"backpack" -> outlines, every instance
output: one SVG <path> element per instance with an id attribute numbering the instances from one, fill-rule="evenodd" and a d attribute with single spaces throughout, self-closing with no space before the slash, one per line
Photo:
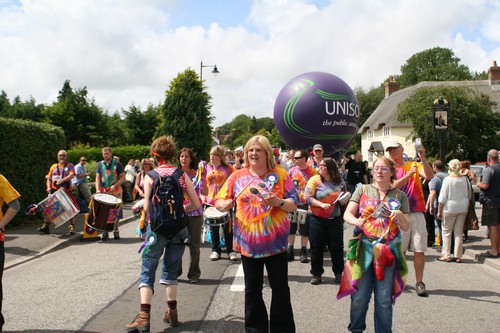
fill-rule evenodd
<path id="1" fill-rule="evenodd" d="M 161 177 L 155 170 L 148 172 L 148 174 L 153 180 L 153 184 L 150 199 L 150 225 L 153 232 L 161 234 L 165 236 L 170 236 L 175 235 L 180 232 L 183 228 L 187 226 L 187 220 L 183 205 L 184 197 L 179 181 L 184 171 L 178 167 L 172 175 Z"/>

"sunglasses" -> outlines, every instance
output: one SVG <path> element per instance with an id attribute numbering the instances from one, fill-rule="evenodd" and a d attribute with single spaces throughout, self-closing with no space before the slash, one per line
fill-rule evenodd
<path id="1" fill-rule="evenodd" d="M 294 156 L 294 159 L 297 160 L 303 158 L 303 156 Z"/>
<path id="2" fill-rule="evenodd" d="M 81 161 L 85 161 L 86 162 L 88 160 L 84 159 L 79 160 Z"/>

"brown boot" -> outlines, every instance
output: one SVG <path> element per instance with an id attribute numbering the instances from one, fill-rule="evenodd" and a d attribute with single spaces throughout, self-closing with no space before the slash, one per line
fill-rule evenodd
<path id="1" fill-rule="evenodd" d="M 140 311 L 136 316 L 133 322 L 126 327 L 127 332 L 137 332 L 135 331 L 144 332 L 150 332 L 150 313 L 142 311 Z"/>
<path id="2" fill-rule="evenodd" d="M 167 323 L 169 323 L 170 326 L 174 327 L 178 326 L 178 314 L 177 309 L 173 310 L 169 308 L 166 313 L 164 318 L 164 322 Z"/>

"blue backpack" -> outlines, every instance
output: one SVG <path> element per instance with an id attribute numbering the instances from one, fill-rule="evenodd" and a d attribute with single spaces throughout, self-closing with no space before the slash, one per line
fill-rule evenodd
<path id="1" fill-rule="evenodd" d="M 148 172 L 148 175 L 154 180 L 150 197 L 150 225 L 153 232 L 161 234 L 165 236 L 170 236 L 178 234 L 183 228 L 187 226 L 187 218 L 183 206 L 184 196 L 178 179 L 183 175 L 184 171 L 178 167 L 172 175 L 161 177 L 155 170 Z"/>

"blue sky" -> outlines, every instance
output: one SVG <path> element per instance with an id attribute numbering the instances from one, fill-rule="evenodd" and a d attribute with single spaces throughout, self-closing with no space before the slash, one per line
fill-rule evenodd
<path id="1" fill-rule="evenodd" d="M 65 80 L 70 80 L 73 88 L 87 87 L 90 96 L 110 114 L 135 105 L 145 109 L 147 105 L 162 102 L 170 81 L 189 67 L 199 71 L 200 60 L 207 64 L 217 64 L 220 74 L 214 78 L 207 67 L 203 72 L 204 83 L 212 97 L 212 112 L 215 117 L 214 125 L 219 126 L 240 114 L 272 117 L 274 102 L 281 88 L 293 77 L 309 71 L 323 71 L 339 76 L 353 88 L 369 89 L 380 84 L 388 77 L 400 73 L 400 67 L 414 54 L 437 46 L 450 48 L 472 71 L 487 71 L 495 59 L 500 64 L 500 0 L 403 0 L 393 1 L 371 0 L 210 0 L 70 0 L 0 0 L 0 64 L 0 90 L 5 91 L 11 100 L 18 95 L 23 101 L 32 97 L 39 103 L 53 103 Z"/>

